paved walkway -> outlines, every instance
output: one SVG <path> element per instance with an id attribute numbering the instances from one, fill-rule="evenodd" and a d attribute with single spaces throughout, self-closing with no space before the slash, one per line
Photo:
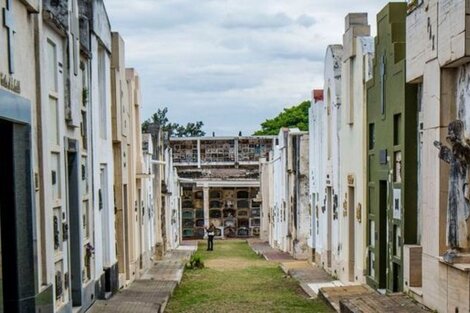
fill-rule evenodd
<path id="1" fill-rule="evenodd" d="M 87 313 L 162 313 L 174 290 L 181 281 L 183 274 L 185 264 L 196 249 L 195 243 L 186 243 L 175 250 L 170 252 L 160 261 L 156 261 L 153 267 L 146 272 L 141 278 L 135 281 L 127 288 L 120 291 L 109 300 L 97 300 Z"/>
<path id="2" fill-rule="evenodd" d="M 256 239 L 249 239 L 248 242 L 251 248 L 258 254 L 262 255 L 269 261 L 278 262 L 285 273 L 297 280 L 304 291 L 313 298 L 320 297 L 334 309 L 338 312 L 347 313 L 406 313 L 408 312 L 419 313 L 430 312 L 403 294 L 385 295 L 380 294 L 369 287 L 365 285 L 353 285 L 345 286 L 339 281 L 335 280 L 322 269 L 306 261 L 296 260 L 290 255 L 273 248 L 266 242 Z"/>

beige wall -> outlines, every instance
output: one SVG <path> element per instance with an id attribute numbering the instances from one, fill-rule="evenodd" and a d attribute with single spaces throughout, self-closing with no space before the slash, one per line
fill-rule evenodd
<path id="1" fill-rule="evenodd" d="M 343 282 L 364 282 L 366 234 L 366 188 L 367 184 L 366 169 L 366 149 L 367 138 L 366 105 L 365 82 L 371 78 L 372 72 L 371 68 L 374 48 L 373 38 L 369 37 L 370 31 L 366 13 L 349 13 L 345 19 L 345 27 L 346 31 L 343 36 L 342 76 L 341 115 L 340 136 L 341 140 L 340 149 L 340 210 L 341 236 L 340 240 L 343 250 L 340 268 L 339 277 Z"/>
<path id="2" fill-rule="evenodd" d="M 442 256 L 447 249 L 446 241 L 448 176 L 449 166 L 438 158 L 438 151 L 433 144 L 435 140 L 446 143 L 447 125 L 456 118 L 457 80 L 455 67 L 468 62 L 470 56 L 466 23 L 469 7 L 466 1 L 447 1 L 425 0 L 423 4 L 411 12 L 407 18 L 407 79 L 409 83 L 419 84 L 422 90 L 421 97 L 420 125 L 419 186 L 418 208 L 419 216 L 419 236 L 422 249 L 421 263 L 422 269 L 422 297 L 416 297 L 432 309 L 442 312 L 468 312 L 470 305 L 470 276 L 462 269 L 470 267 L 466 265 L 459 266 L 443 263 Z M 417 270 L 410 259 L 404 260 L 409 272 Z M 409 283 L 405 278 L 405 290 Z"/>

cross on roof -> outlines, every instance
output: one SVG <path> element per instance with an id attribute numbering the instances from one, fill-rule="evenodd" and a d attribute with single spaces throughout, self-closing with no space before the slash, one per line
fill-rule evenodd
<path id="1" fill-rule="evenodd" d="M 73 67 L 74 75 L 78 75 L 79 57 L 79 33 L 80 31 L 79 26 L 79 22 L 78 5 L 76 0 L 72 0 L 72 9 L 70 15 L 70 31 L 72 38 L 73 61 Z"/>
<path id="2" fill-rule="evenodd" d="M 381 113 L 382 115 L 385 114 L 385 79 L 386 71 L 385 64 L 386 62 L 385 55 L 384 53 L 381 57 L 380 68 L 380 73 L 381 93 Z"/>
<path id="3" fill-rule="evenodd" d="M 3 10 L 3 15 L 4 27 L 6 27 L 8 31 L 7 35 L 8 41 L 8 48 L 9 66 L 9 70 L 10 74 L 14 74 L 14 54 L 13 39 L 15 33 L 16 33 L 13 13 L 12 10 L 12 0 L 6 0 L 6 6 Z"/>

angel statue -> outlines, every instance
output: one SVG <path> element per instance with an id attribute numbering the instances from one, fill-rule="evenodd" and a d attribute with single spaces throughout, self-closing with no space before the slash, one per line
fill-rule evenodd
<path id="1" fill-rule="evenodd" d="M 470 140 L 464 137 L 464 124 L 461 120 L 457 120 L 450 123 L 448 127 L 448 135 L 446 139 L 450 146 L 450 148 L 437 141 L 433 143 L 439 150 L 439 158 L 450 165 L 447 216 L 447 244 L 449 249 L 444 255 L 444 260 L 451 263 L 454 258 L 458 255 L 459 250 L 468 249 L 468 234 L 467 223 L 470 216 L 470 198 L 468 186 L 468 180 L 469 178 L 468 171 L 470 163 Z"/>

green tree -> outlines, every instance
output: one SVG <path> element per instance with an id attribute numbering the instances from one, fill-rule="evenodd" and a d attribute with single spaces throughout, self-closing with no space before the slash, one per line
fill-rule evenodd
<path id="1" fill-rule="evenodd" d="M 308 111 L 310 107 L 311 102 L 307 100 L 297 105 L 290 108 L 286 108 L 277 116 L 271 119 L 267 119 L 266 121 L 261 124 L 261 130 L 256 131 L 253 135 L 277 135 L 281 128 L 287 127 L 292 128 L 298 128 L 302 131 L 308 131 Z"/>
<path id="2" fill-rule="evenodd" d="M 204 125 L 203 121 L 198 121 L 194 123 L 187 123 L 186 126 L 175 123 L 170 123 L 167 116 L 168 112 L 168 108 L 166 107 L 162 109 L 159 109 L 148 119 L 142 123 L 142 133 L 148 133 L 150 124 L 155 124 L 159 125 L 164 132 L 168 132 L 170 137 L 198 137 L 205 136 L 205 132 L 201 129 Z"/>

